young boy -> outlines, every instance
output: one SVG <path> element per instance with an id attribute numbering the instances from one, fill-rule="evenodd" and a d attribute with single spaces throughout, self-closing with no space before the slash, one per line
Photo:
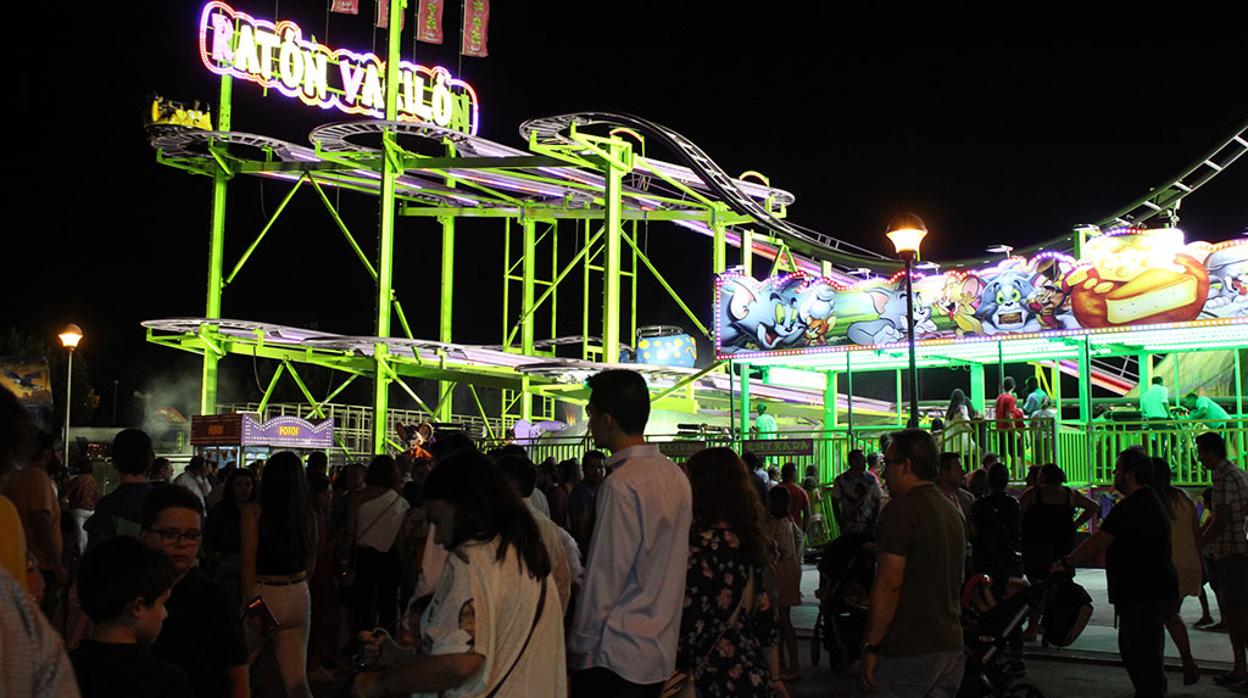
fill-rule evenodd
<path id="1" fill-rule="evenodd" d="M 70 655 L 83 698 L 183 696 L 191 694 L 191 686 L 184 672 L 176 666 L 153 657 L 147 648 L 160 633 L 166 614 L 165 605 L 174 582 L 175 570 L 166 556 L 129 537 L 119 537 L 107 541 L 85 555 L 81 563 L 77 585 L 80 604 L 94 625 L 90 638 L 83 641 Z"/>

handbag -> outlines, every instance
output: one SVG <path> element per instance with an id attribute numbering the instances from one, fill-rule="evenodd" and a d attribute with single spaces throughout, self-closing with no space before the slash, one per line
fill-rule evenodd
<path id="1" fill-rule="evenodd" d="M 726 622 L 705 656 L 697 663 L 692 671 L 686 670 L 678 670 L 665 682 L 660 694 L 660 698 L 696 698 L 696 681 L 701 676 L 710 660 L 711 656 L 722 640 L 727 629 L 735 625 L 747 599 L 753 594 L 754 578 L 752 571 L 740 601 Z"/>
<path id="2" fill-rule="evenodd" d="M 395 497 L 389 505 L 383 508 L 381 512 L 361 531 L 356 530 L 355 539 L 347 542 L 350 547 L 349 559 L 338 573 L 338 584 L 340 588 L 349 588 L 353 585 L 357 545 L 356 541 L 369 532 L 403 497 L 395 493 Z M 357 506 L 355 514 L 358 527 L 359 510 Z"/>

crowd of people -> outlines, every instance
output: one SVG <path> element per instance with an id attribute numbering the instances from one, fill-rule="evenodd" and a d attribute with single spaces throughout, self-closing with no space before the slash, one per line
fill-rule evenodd
<path id="1" fill-rule="evenodd" d="M 352 695 L 559 696 L 778 696 L 801 675 L 791 609 L 801 603 L 801 575 L 819 476 L 788 463 L 777 469 L 753 454 L 711 447 L 677 466 L 644 438 L 651 396 L 641 375 L 612 369 L 591 378 L 587 420 L 596 448 L 578 461 L 533 463 L 517 444 L 483 452 L 462 433 L 440 433 L 421 457 L 379 455 L 369 463 L 330 468 L 324 454 L 275 453 L 261 463 L 216 465 L 196 457 L 176 479 L 140 429 L 120 431 L 111 451 L 120 484 L 105 497 L 89 471 L 58 479 L 51 439 L 38 433 L 12 394 L 0 390 L 0 660 L 4 696 L 309 696 L 312 684 L 349 684 Z M 909 428 L 889 435 L 880 454 L 853 451 L 830 491 L 839 536 L 823 552 L 832 562 L 869 549 L 875 561 L 860 660 L 861 692 L 882 695 L 956 696 L 964 669 L 962 593 L 966 579 L 985 574 L 997 599 L 1080 564 L 1105 558 L 1110 599 L 1119 613 L 1122 660 L 1139 695 L 1163 695 L 1162 634 L 1168 629 L 1183 654 L 1185 682 L 1197 675 L 1178 605 L 1211 582 L 1235 653 L 1234 669 L 1218 682 L 1248 687 L 1244 655 L 1248 585 L 1248 474 L 1228 461 L 1222 437 L 1210 432 L 1197 439 L 1200 461 L 1215 475 L 1203 523 L 1184 491 L 1170 485 L 1167 463 L 1135 447 L 1118 454 L 1114 487 L 1122 497 L 1091 536 L 1077 545 L 1076 529 L 1100 513 L 1097 503 L 1067 486 L 1056 464 L 1033 468 L 1020 499 L 1009 493 L 1009 470 L 990 453 L 968 479 L 960 453 L 942 450 L 930 431 Z M 1044 632 L 1039 612 L 1014 645 Z"/>

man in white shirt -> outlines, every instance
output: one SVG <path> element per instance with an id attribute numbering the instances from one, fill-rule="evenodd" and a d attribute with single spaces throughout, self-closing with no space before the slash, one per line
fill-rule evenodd
<path id="1" fill-rule="evenodd" d="M 608 463 L 610 474 L 597 489 L 596 519 L 587 559 L 585 581 L 568 639 L 569 664 L 573 671 L 572 692 L 573 698 L 657 698 L 663 683 L 674 672 L 684 591 L 692 504 L 690 486 L 683 472 L 652 445 L 645 444 L 644 431 L 650 410 L 649 393 L 644 378 L 634 371 L 608 370 L 589 378 L 591 396 L 587 410 L 589 427 L 597 447 L 612 450 Z"/>
<path id="2" fill-rule="evenodd" d="M 211 491 L 211 487 L 205 472 L 205 459 L 200 456 L 193 456 L 183 472 L 174 479 L 172 484 L 185 488 L 197 496 L 202 506 L 206 504 L 206 500 Z"/>

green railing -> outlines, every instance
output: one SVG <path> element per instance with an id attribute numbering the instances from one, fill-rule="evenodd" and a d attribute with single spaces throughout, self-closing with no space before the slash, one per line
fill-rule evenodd
<path id="1" fill-rule="evenodd" d="M 1114 461 L 1119 452 L 1131 446 L 1143 445 L 1150 453 L 1165 458 L 1175 470 L 1175 485 L 1192 487 L 1208 485 L 1212 478 L 1195 457 L 1195 437 L 1219 424 L 1205 421 L 1175 420 L 1141 422 L 1094 422 L 1090 429 L 1079 423 L 1056 423 L 1052 420 L 1037 420 L 1019 428 L 999 428 L 993 418 L 961 422 L 937 436 L 942 450 L 960 453 L 967 471 L 977 468 L 986 452 L 996 453 L 1010 469 L 1012 481 L 1024 481 L 1029 466 L 1055 462 L 1065 471 L 1069 484 L 1080 486 L 1112 486 Z M 806 466 L 815 465 L 821 485 L 826 485 L 847 468 L 849 450 L 860 449 L 868 453 L 880 450 L 880 436 L 898 430 L 894 424 L 849 429 L 778 432 L 776 440 L 788 442 L 811 441 L 810 448 L 796 454 L 766 456 L 767 466 L 792 462 L 797 466 L 799 479 L 804 478 Z M 587 438 L 544 437 L 528 447 L 532 461 L 539 463 L 547 458 L 579 460 L 593 445 Z M 680 442 L 688 455 L 701 444 L 706 447 L 725 446 L 741 452 L 743 441 L 724 436 L 698 437 L 652 434 L 646 438 L 653 443 Z M 1227 441 L 1229 457 L 1237 463 L 1248 438 L 1248 418 L 1229 418 L 1219 430 Z M 687 455 L 672 455 L 674 461 L 683 462 Z"/>

